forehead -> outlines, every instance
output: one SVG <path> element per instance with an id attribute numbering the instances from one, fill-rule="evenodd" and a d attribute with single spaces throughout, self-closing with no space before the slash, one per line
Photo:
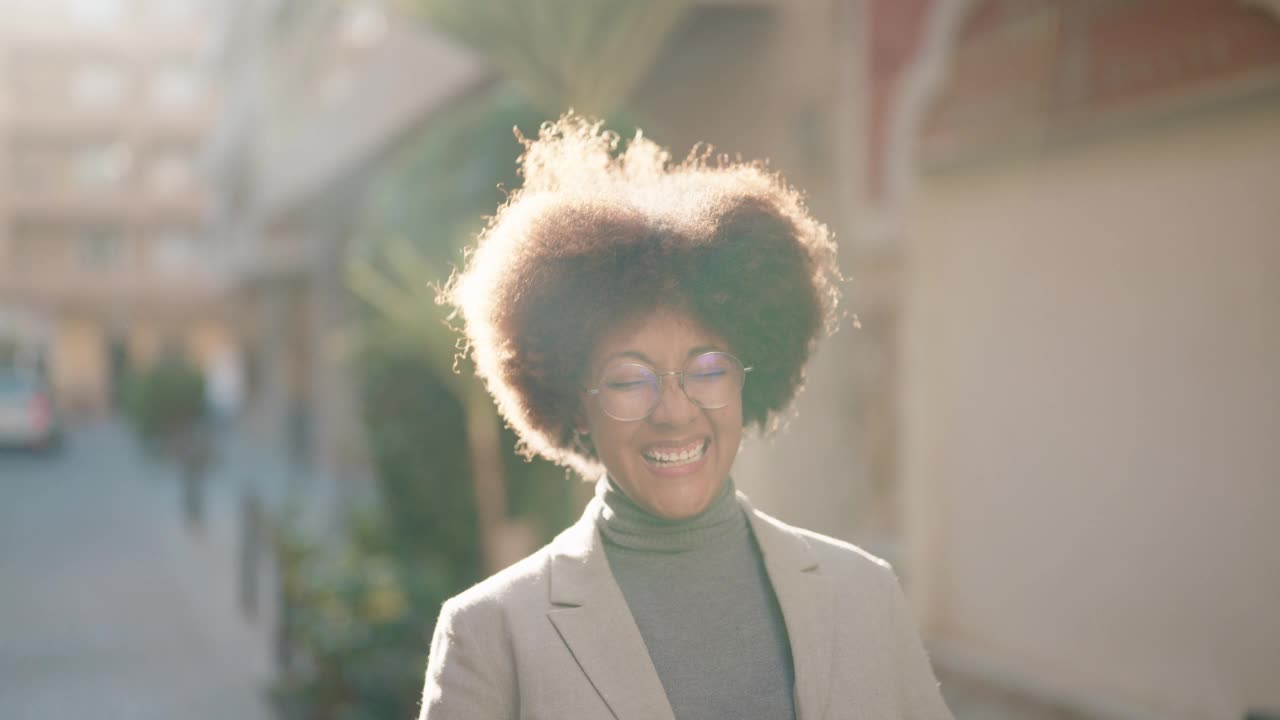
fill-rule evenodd
<path id="1" fill-rule="evenodd" d="M 595 347 L 592 357 L 592 368 L 599 368 L 614 361 L 644 360 L 657 365 L 676 366 L 684 362 L 690 355 L 711 350 L 728 350 L 723 338 L 708 329 L 686 311 L 664 308 L 641 314 L 624 322 L 603 335 Z"/>

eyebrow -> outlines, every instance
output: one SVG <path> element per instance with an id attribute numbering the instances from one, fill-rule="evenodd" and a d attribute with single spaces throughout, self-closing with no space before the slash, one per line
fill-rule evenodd
<path id="1" fill-rule="evenodd" d="M 612 354 L 603 360 L 602 365 L 607 365 L 615 359 L 622 357 L 641 360 L 649 365 L 657 365 L 657 363 L 643 353 L 635 350 L 627 350 Z M 724 352 L 717 347 L 706 345 L 701 345 L 690 349 L 686 355 L 686 360 L 690 359 L 696 356 L 710 352 Z"/>

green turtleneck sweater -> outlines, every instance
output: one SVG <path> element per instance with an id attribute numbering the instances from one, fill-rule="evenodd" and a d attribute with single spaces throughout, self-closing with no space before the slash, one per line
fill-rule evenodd
<path id="1" fill-rule="evenodd" d="M 778 602 L 768 579 L 761 554 L 730 478 L 709 507 L 694 517 L 675 521 L 659 518 L 637 505 L 606 478 L 601 480 L 595 493 L 602 500 L 596 520 L 610 566 L 635 620 L 677 720 L 794 719 L 794 673 L 789 641 Z"/>

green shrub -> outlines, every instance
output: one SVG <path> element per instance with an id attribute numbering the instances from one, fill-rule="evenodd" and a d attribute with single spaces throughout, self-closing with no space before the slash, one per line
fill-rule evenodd
<path id="1" fill-rule="evenodd" d="M 398 551 L 381 511 L 369 510 L 352 518 L 350 537 L 338 549 L 309 542 L 296 532 L 286 530 L 278 540 L 283 573 L 283 588 L 288 609 L 283 617 L 290 657 L 274 688 L 275 698 L 285 717 L 318 720 L 354 718 L 413 718 L 418 703 L 435 609 L 455 588 L 454 570 L 439 563 L 415 561 Z"/>
<path id="2" fill-rule="evenodd" d="M 461 260 L 461 245 L 483 225 L 482 216 L 502 201 L 499 185 L 516 186 L 515 160 L 521 149 L 510 132 L 514 123 L 533 135 L 542 117 L 507 95 L 500 94 L 454 112 L 407 140 L 369 190 L 365 213 L 350 254 L 360 271 L 359 351 L 354 362 L 369 453 L 378 483 L 378 503 L 353 516 L 345 535 L 336 542 L 323 542 L 293 528 L 277 538 L 285 601 L 284 630 L 290 658 L 274 690 L 286 717 L 310 720 L 396 719 L 413 717 L 417 711 L 431 633 L 442 602 L 481 578 L 485 572 L 470 467 L 466 418 L 464 403 L 482 389 L 469 371 L 453 372 L 456 337 L 444 326 L 445 317 L 428 285 L 445 280 L 448 266 Z M 515 435 L 503 430 L 498 448 L 505 467 L 507 514 L 531 524 L 544 541 L 566 525 L 573 515 L 572 482 L 562 470 L 543 462 L 528 463 L 514 454 Z M 501 421 L 490 407 L 495 427 Z"/>
<path id="3" fill-rule="evenodd" d="M 166 441 L 201 420 L 204 415 L 204 381 L 202 373 L 181 356 L 171 355 L 163 358 L 148 369 L 127 379 L 124 391 L 124 409 L 141 440 L 149 446 Z"/>

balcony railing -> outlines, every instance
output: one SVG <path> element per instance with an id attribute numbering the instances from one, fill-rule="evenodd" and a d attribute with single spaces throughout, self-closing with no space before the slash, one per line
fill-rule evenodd
<path id="1" fill-rule="evenodd" d="M 208 200 L 203 191 L 193 190 L 166 193 L 149 193 L 144 190 L 126 187 L 120 189 L 100 191 L 68 191 L 64 188 L 51 188 L 42 190 L 14 189 L 7 198 L 7 209 L 13 218 L 19 220 L 96 221 L 110 221 L 147 223 L 151 221 L 171 221 L 178 220 L 192 222 L 201 220 L 207 212 Z"/>
<path id="2" fill-rule="evenodd" d="M 82 108 L 69 101 L 63 103 L 48 100 L 36 103 L 24 103 L 17 99 L 10 99 L 7 123 L 10 133 L 22 138 L 56 138 L 75 139 L 124 134 L 146 138 L 180 139 L 194 141 L 204 136 L 212 126 L 211 102 L 203 101 L 184 108 L 158 108 L 139 103 L 123 103 L 115 107 Z"/>
<path id="3" fill-rule="evenodd" d="M 9 267 L 0 270 L 0 300 L 77 305 L 95 307 L 156 304 L 172 309 L 199 307 L 200 303 L 215 302 L 227 296 L 229 286 L 223 273 L 197 268 L 182 272 L 163 272 L 130 266 L 100 269 L 91 269 L 69 262 L 61 267 L 42 266 L 35 270 Z"/>

